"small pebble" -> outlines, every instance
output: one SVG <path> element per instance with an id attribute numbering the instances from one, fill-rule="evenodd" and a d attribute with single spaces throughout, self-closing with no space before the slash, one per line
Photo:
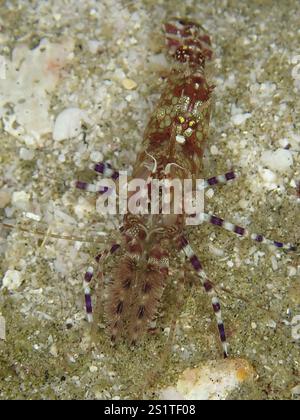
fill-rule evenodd
<path id="1" fill-rule="evenodd" d="M 289 267 L 288 268 L 288 276 L 291 277 L 295 276 L 297 275 L 297 271 L 296 267 L 291 266 Z"/>
<path id="2" fill-rule="evenodd" d="M 251 113 L 245 113 L 243 114 L 237 114 L 232 116 L 231 119 L 233 123 L 233 124 L 238 125 L 242 125 L 247 119 L 251 117 Z"/>
<path id="3" fill-rule="evenodd" d="M 49 351 L 52 356 L 56 358 L 57 356 L 58 358 L 58 352 L 56 344 L 52 344 L 50 348 L 50 351 Z"/>
<path id="4" fill-rule="evenodd" d="M 40 216 L 37 214 L 29 212 L 26 212 L 23 214 L 24 216 L 25 217 L 32 220 L 39 221 L 41 220 L 41 216 Z"/>
<path id="5" fill-rule="evenodd" d="M 289 144 L 289 140 L 285 138 L 283 138 L 279 140 L 280 147 L 281 146 L 284 150 Z"/>
<path id="6" fill-rule="evenodd" d="M 58 160 L 60 163 L 64 163 L 66 159 L 65 156 L 66 155 L 62 153 L 58 156 Z"/>
<path id="7" fill-rule="evenodd" d="M 136 88 L 137 87 L 137 83 L 131 79 L 126 78 L 122 80 L 122 84 L 125 89 L 127 90 L 131 90 Z"/>
<path id="8" fill-rule="evenodd" d="M 99 51 L 101 44 L 99 41 L 95 40 L 89 40 L 88 43 L 88 47 L 89 51 L 93 54 L 95 54 Z"/>
<path id="9" fill-rule="evenodd" d="M 220 257 L 224 256 L 224 249 L 220 248 L 218 248 L 210 244 L 209 247 L 210 252 L 214 255 L 218 257 Z"/>
<path id="10" fill-rule="evenodd" d="M 88 200 L 83 197 L 79 197 L 78 202 L 75 204 L 74 209 L 76 216 L 80 219 L 84 219 L 87 215 L 88 214 L 93 212 L 94 208 L 94 207 Z"/>
<path id="11" fill-rule="evenodd" d="M 276 181 L 276 177 L 275 173 L 268 169 L 264 169 L 261 171 L 261 175 L 263 179 L 266 183 L 272 183 Z"/>
<path id="12" fill-rule="evenodd" d="M 151 66 L 152 64 L 152 68 L 157 70 L 160 69 L 164 69 L 168 68 L 168 62 L 166 58 L 166 55 L 162 53 L 158 54 L 152 55 L 149 56 L 149 62 Z"/>
<path id="13" fill-rule="evenodd" d="M 246 200 L 244 199 L 240 199 L 238 205 L 239 203 L 240 208 L 244 209 L 248 208 L 249 204 L 250 203 Z"/>
<path id="14" fill-rule="evenodd" d="M 214 191 L 211 187 L 210 189 L 208 189 L 205 195 L 210 199 L 211 198 L 214 196 Z"/>
<path id="15" fill-rule="evenodd" d="M 220 153 L 219 152 L 218 148 L 214 145 L 212 147 L 211 145 L 210 151 L 212 155 L 216 155 Z"/>
<path id="16" fill-rule="evenodd" d="M 2 288 L 6 288 L 11 291 L 14 290 L 18 289 L 22 282 L 21 272 L 16 270 L 7 270 L 2 281 Z"/>
<path id="17" fill-rule="evenodd" d="M 90 366 L 89 369 L 91 373 L 96 373 L 98 371 L 98 367 L 96 366 Z"/>
<path id="18" fill-rule="evenodd" d="M 53 131 L 53 138 L 55 141 L 59 141 L 67 139 L 76 137 L 80 133 L 81 129 L 81 122 L 86 120 L 85 112 L 78 108 L 67 108 L 62 111 L 56 118 Z"/>
<path id="19" fill-rule="evenodd" d="M 16 207 L 20 209 L 25 210 L 27 209 L 30 198 L 30 194 L 25 192 L 26 191 L 15 191 L 12 196 L 12 204 Z"/>
<path id="20" fill-rule="evenodd" d="M 272 170 L 276 172 L 284 172 L 290 169 L 291 165 L 293 165 L 293 158 L 292 154 L 290 150 L 282 149 L 278 149 L 275 151 L 266 151 L 262 153 L 261 160 L 262 164 Z"/>
<path id="21" fill-rule="evenodd" d="M 57 13 L 54 13 L 53 16 L 56 21 L 59 21 L 61 18 L 61 14 Z"/>
<path id="22" fill-rule="evenodd" d="M 91 161 L 96 163 L 97 162 L 101 162 L 103 159 L 103 154 L 99 151 L 92 151 L 90 155 L 90 157 Z"/>
<path id="23" fill-rule="evenodd" d="M 275 329 L 277 325 L 275 321 L 273 320 L 271 320 L 267 322 L 266 325 L 266 326 L 270 328 Z"/>
<path id="24" fill-rule="evenodd" d="M 263 169 L 260 169 L 259 173 L 264 182 L 265 187 L 269 190 L 276 190 L 277 186 L 277 178 L 275 173 L 268 169 Z"/>
<path id="25" fill-rule="evenodd" d="M 277 260 L 275 256 L 272 256 L 271 258 L 271 262 L 273 271 L 276 271 L 278 268 L 278 264 Z"/>
<path id="26" fill-rule="evenodd" d="M 27 149 L 22 147 L 20 150 L 19 156 L 20 154 L 20 159 L 28 161 L 33 159 L 34 158 L 34 154 L 33 150 Z"/>
<path id="27" fill-rule="evenodd" d="M 10 203 L 11 197 L 10 193 L 9 193 L 6 191 L 0 191 L 0 208 L 4 208 Z"/>

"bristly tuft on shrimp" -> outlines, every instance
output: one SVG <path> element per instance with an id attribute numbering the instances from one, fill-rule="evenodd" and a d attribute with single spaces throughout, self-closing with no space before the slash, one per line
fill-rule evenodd
<path id="1" fill-rule="evenodd" d="M 113 274 L 113 281 L 110 287 L 110 297 L 106 306 L 106 313 L 109 325 L 111 339 L 114 344 L 119 336 L 127 337 L 128 333 L 132 344 L 135 344 L 137 340 L 145 330 L 148 324 L 154 317 L 163 292 L 168 271 L 167 267 L 164 263 L 165 253 L 157 247 L 150 251 L 146 265 L 137 264 L 135 258 L 128 256 L 124 257 L 116 269 Z"/>

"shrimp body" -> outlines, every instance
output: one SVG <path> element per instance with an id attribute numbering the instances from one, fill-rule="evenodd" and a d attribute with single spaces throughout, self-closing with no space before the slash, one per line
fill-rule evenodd
<path id="1" fill-rule="evenodd" d="M 153 178 L 160 180 L 167 179 L 195 179 L 201 175 L 203 150 L 207 136 L 211 111 L 211 98 L 212 88 L 207 82 L 205 76 L 205 61 L 211 59 L 210 40 L 199 25 L 189 22 L 175 20 L 163 26 L 166 33 L 166 42 L 173 64 L 163 92 L 146 128 L 141 151 L 137 158 L 133 171 L 133 178 L 139 178 L 149 182 Z M 109 295 L 106 313 L 110 328 L 112 342 L 122 335 L 134 343 L 145 330 L 155 314 L 168 278 L 169 253 L 179 248 L 184 226 L 183 216 L 177 214 L 135 215 L 128 213 L 124 218 L 122 232 L 125 245 L 125 253 L 121 259 L 113 275 L 113 281 L 109 288 Z"/>

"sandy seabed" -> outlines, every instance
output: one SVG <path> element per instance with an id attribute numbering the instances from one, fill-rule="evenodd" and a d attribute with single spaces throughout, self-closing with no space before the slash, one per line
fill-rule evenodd
<path id="1" fill-rule="evenodd" d="M 133 350 L 123 343 L 113 349 L 106 334 L 102 317 L 92 335 L 85 318 L 82 287 L 83 274 L 91 258 L 117 235 L 118 218 L 103 219 L 96 212 L 96 197 L 73 189 L 73 179 L 91 180 L 90 161 L 109 160 L 117 168 L 131 170 L 141 143 L 144 128 L 162 89 L 169 64 L 164 57 L 164 42 L 161 24 L 172 15 L 188 17 L 203 24 L 212 37 L 215 56 L 212 78 L 215 87 L 215 106 L 205 160 L 205 178 L 222 173 L 233 167 L 240 173 L 238 181 L 209 192 L 206 202 L 206 210 L 276 239 L 297 243 L 300 235 L 299 199 L 297 195 L 297 183 L 300 179 L 300 132 L 299 128 L 300 58 L 299 1 L 154 1 L 136 2 L 56 0 L 52 2 L 2 1 L 0 12 L 0 63 L 5 63 L 5 79 L 0 80 L 0 215 L 2 222 L 17 225 L 16 229 L 0 228 L 0 279 L 9 286 L 2 288 L 0 296 L 0 313 L 6 324 L 6 338 L 0 340 L 0 399 L 94 399 L 155 398 L 160 388 L 174 383 L 182 371 L 221 357 L 221 353 L 213 315 L 208 301 L 201 288 L 194 284 L 186 286 L 179 301 L 176 273 L 182 264 L 180 258 L 174 260 L 171 267 L 174 278 L 166 289 L 157 323 L 161 333 L 148 337 Z M 289 254 L 240 239 L 211 226 L 201 226 L 191 230 L 189 237 L 211 279 L 233 293 L 220 292 L 232 358 L 244 358 L 256 371 L 255 381 L 245 383 L 227 395 L 228 399 L 290 399 L 299 397 L 295 391 L 299 382 L 299 337 L 293 338 L 291 322 L 300 312 L 300 270 L 299 253 Z M 54 135 L 55 122 L 62 110 L 76 108 L 78 118 L 69 129 L 74 135 L 66 139 L 60 131 Z M 178 320 L 173 340 L 165 352 L 168 332 L 174 320 Z M 52 232 L 92 241 L 53 239 Z M 154 378 L 150 374 L 154 366 L 160 366 L 161 352 L 168 355 Z M 22 232 L 19 227 L 49 233 L 48 237 Z M 23 217 L 25 211 L 39 216 L 40 222 Z M 112 260 L 107 267 L 109 272 L 117 260 Z"/>

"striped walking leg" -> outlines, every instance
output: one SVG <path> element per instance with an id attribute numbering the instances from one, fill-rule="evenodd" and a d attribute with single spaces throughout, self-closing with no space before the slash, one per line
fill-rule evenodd
<path id="1" fill-rule="evenodd" d="M 87 318 L 88 322 L 91 323 L 93 322 L 93 308 L 91 295 L 90 284 L 94 276 L 95 268 L 96 264 L 98 264 L 103 263 L 107 256 L 114 254 L 120 247 L 120 245 L 118 244 L 114 244 L 111 246 L 112 247 L 105 250 L 100 254 L 95 257 L 95 261 L 93 265 L 89 266 L 86 272 L 84 277 L 83 286 L 85 298 L 85 303 Z"/>
<path id="2" fill-rule="evenodd" d="M 261 243 L 275 246 L 276 248 L 283 249 L 290 251 L 297 251 L 297 246 L 290 243 L 285 243 L 269 239 L 260 234 L 254 233 L 243 227 L 234 224 L 216 216 L 205 213 L 201 213 L 196 216 L 202 222 L 207 222 L 215 226 L 221 227 L 226 230 L 234 233 L 238 235 L 243 237 L 247 237 L 252 240 Z"/>
<path id="3" fill-rule="evenodd" d="M 119 172 L 113 169 L 111 165 L 108 163 L 104 162 L 100 162 L 92 165 L 91 169 L 92 169 L 99 174 L 103 175 L 104 180 L 105 179 L 111 179 L 112 181 L 116 181 L 119 177 Z M 87 182 L 79 180 L 75 182 L 75 188 L 89 192 L 103 194 L 109 191 L 109 187 L 105 186 L 102 185 L 104 184 L 100 181 L 93 183 L 87 183 Z"/>
<path id="4" fill-rule="evenodd" d="M 93 311 L 91 295 L 90 284 L 94 274 L 94 268 L 91 266 L 89 266 L 85 274 L 84 279 L 83 285 L 85 298 L 85 305 L 86 309 L 87 319 L 89 323 L 92 323 L 93 319 Z"/>
<path id="5" fill-rule="evenodd" d="M 99 163 L 92 165 L 92 169 L 98 173 L 99 174 L 103 175 L 103 177 L 108 178 L 112 178 L 110 179 L 117 180 L 119 177 L 119 172 L 112 168 L 112 167 L 109 163 L 105 162 L 99 162 Z"/>
<path id="6" fill-rule="evenodd" d="M 199 188 L 200 191 L 205 189 L 209 187 L 213 187 L 213 186 L 225 184 L 237 178 L 237 175 L 233 170 L 222 175 L 215 176 L 205 180 L 204 181 L 203 183 Z"/>
<path id="7" fill-rule="evenodd" d="M 225 329 L 222 317 L 221 306 L 217 294 L 202 267 L 201 263 L 198 258 L 195 254 L 188 241 L 183 235 L 180 239 L 180 243 L 181 249 L 189 260 L 198 275 L 206 293 L 211 297 L 211 301 L 212 305 L 216 318 L 219 334 L 223 349 L 224 358 L 228 358 L 228 342 L 227 344 Z"/>

